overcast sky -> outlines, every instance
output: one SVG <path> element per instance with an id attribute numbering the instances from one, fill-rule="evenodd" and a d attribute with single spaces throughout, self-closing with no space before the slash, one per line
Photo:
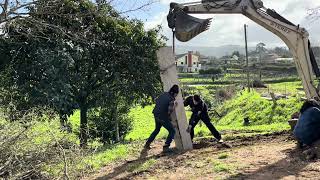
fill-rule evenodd
<path id="1" fill-rule="evenodd" d="M 234 45 L 244 45 L 243 28 L 243 24 L 248 24 L 248 42 L 250 46 L 254 46 L 260 42 L 264 42 L 268 47 L 285 46 L 279 38 L 249 19 L 242 15 L 203 15 L 200 17 L 213 17 L 213 20 L 211 24 L 211 28 L 207 31 L 199 35 L 190 41 L 185 43 L 178 42 L 177 45 L 196 46 L 211 46 Z M 308 12 L 312 9 L 320 6 L 320 0 L 264 0 L 264 6 L 271 9 L 275 9 L 280 14 L 295 24 L 299 24 L 307 29 L 310 34 L 310 38 L 314 45 L 320 45 L 320 19 L 316 20 L 308 16 Z M 169 38 L 168 45 L 171 45 L 171 30 L 167 26 L 166 16 L 168 11 L 170 0 L 159 0 L 161 1 L 143 10 L 130 15 L 145 21 L 145 25 L 147 29 L 154 27 L 160 23 L 163 27 L 163 33 Z M 174 2 L 187 2 L 194 1 L 196 0 L 177 0 Z"/>

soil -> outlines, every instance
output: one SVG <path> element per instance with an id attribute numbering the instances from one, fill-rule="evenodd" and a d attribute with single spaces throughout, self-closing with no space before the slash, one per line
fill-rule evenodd
<path id="1" fill-rule="evenodd" d="M 162 154 L 162 148 L 163 142 L 159 141 L 152 145 L 152 149 L 147 152 L 142 149 L 140 157 L 132 157 L 124 161 L 111 164 L 102 169 L 102 171 L 84 179 L 179 179 L 264 179 L 320 179 L 320 160 L 307 161 L 301 154 L 302 150 L 296 149 L 296 144 L 289 133 L 275 133 L 277 134 L 262 135 L 240 138 L 228 141 L 227 144 L 233 146 L 230 148 L 224 144 L 220 144 L 211 139 L 201 139 L 194 143 L 194 150 L 186 152 L 175 152 L 167 154 Z"/>

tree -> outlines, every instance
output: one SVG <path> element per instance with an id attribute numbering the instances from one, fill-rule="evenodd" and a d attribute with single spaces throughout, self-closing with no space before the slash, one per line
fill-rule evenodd
<path id="1" fill-rule="evenodd" d="M 162 44 L 158 36 L 158 31 L 154 29 L 149 31 L 145 31 L 141 22 L 136 20 L 128 20 L 121 17 L 108 3 L 96 5 L 87 0 L 63 0 L 56 2 L 45 0 L 40 0 L 30 10 L 30 16 L 22 19 L 18 19 L 6 24 L 7 30 L 7 36 L 4 40 L 10 44 L 10 55 L 13 68 L 14 84 L 20 88 L 22 92 L 30 98 L 30 102 L 37 104 L 49 104 L 60 113 L 60 116 L 68 116 L 77 109 L 80 109 L 80 131 L 79 136 L 81 145 L 85 147 L 88 137 L 88 124 L 87 113 L 90 108 L 108 107 L 108 99 L 103 98 L 121 95 L 133 102 L 150 102 L 160 88 L 159 70 L 157 64 L 156 51 Z"/>
<path id="2" fill-rule="evenodd" d="M 308 18 L 312 20 L 312 21 L 316 21 L 319 20 L 320 16 L 320 6 L 313 8 L 308 10 Z"/>
<path id="3" fill-rule="evenodd" d="M 261 68 L 262 64 L 262 54 L 266 52 L 267 50 L 263 47 L 267 46 L 263 43 L 258 43 L 256 46 L 256 52 L 259 53 L 259 61 L 260 67 L 259 74 L 259 78 L 260 82 L 262 78 Z"/>
<path id="4" fill-rule="evenodd" d="M 222 74 L 222 70 L 219 68 L 210 68 L 212 69 L 204 70 L 200 70 L 199 73 L 202 74 L 208 74 L 215 75 Z"/>
<path id="5" fill-rule="evenodd" d="M 21 18 L 26 16 L 29 15 L 27 9 L 32 6 L 38 1 L 36 0 L 31 0 L 27 1 L 23 0 L 2 0 L 2 2 L 0 4 L 1 9 L 0 10 L 0 24 L 15 19 Z"/>
<path id="6" fill-rule="evenodd" d="M 280 56 L 284 58 L 288 58 L 293 56 L 292 55 L 291 52 L 287 49 L 283 47 L 275 47 L 273 50 L 273 52 Z"/>
<path id="7" fill-rule="evenodd" d="M 240 52 L 238 51 L 234 51 L 231 56 L 237 55 L 235 56 L 240 57 Z"/>
<path id="8" fill-rule="evenodd" d="M 0 25 L 3 23 L 8 22 L 15 19 L 19 19 L 27 17 L 31 15 L 35 15 L 34 12 L 30 12 L 29 9 L 33 7 L 39 2 L 41 2 L 43 6 L 43 0 L 2 0 L 0 3 Z M 120 12 L 118 13 L 122 14 L 126 14 L 137 11 L 141 10 L 145 10 L 148 7 L 156 2 L 159 2 L 156 0 L 146 0 L 138 4 L 137 2 L 133 3 L 132 6 L 124 6 L 129 8 L 127 8 Z M 97 5 L 103 5 L 107 4 L 110 6 L 117 6 L 121 5 L 123 8 L 125 3 L 129 3 L 127 2 L 123 3 L 123 0 L 121 4 L 118 0 L 97 0 L 95 1 Z M 51 1 L 47 1 L 48 5 L 48 8 L 50 8 L 50 4 L 59 3 L 59 0 L 49 0 Z"/>
<path id="9" fill-rule="evenodd" d="M 256 52 L 259 53 L 260 56 L 268 50 L 264 47 L 267 46 L 263 43 L 261 42 L 257 44 L 256 47 Z"/>

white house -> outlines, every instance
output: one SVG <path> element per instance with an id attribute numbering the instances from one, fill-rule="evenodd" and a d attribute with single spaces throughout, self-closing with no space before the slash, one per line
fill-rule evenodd
<path id="1" fill-rule="evenodd" d="M 276 63 L 276 59 L 279 58 L 279 55 L 278 55 L 274 53 L 270 53 L 268 54 L 267 54 L 263 56 L 261 62 L 262 60 L 262 64 L 265 64 Z"/>
<path id="2" fill-rule="evenodd" d="M 196 54 L 191 51 L 187 52 L 189 53 L 181 54 L 176 56 L 176 65 L 179 72 L 184 72 L 191 73 L 198 72 L 201 68 L 200 60 L 200 56 Z"/>
<path id="3" fill-rule="evenodd" d="M 276 61 L 276 63 L 294 63 L 293 58 L 277 58 Z"/>

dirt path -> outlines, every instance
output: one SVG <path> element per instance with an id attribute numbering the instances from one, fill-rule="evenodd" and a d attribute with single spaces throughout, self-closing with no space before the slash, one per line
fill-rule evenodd
<path id="1" fill-rule="evenodd" d="M 141 157 L 133 157 L 133 159 L 123 162 L 115 163 L 102 169 L 100 173 L 86 179 L 264 179 L 320 179 L 320 161 L 307 161 L 298 156 L 299 152 L 295 148 L 295 143 L 290 139 L 288 134 L 282 134 L 280 135 L 258 136 L 250 138 L 244 138 L 235 140 L 228 142 L 234 147 L 230 149 L 224 147 L 208 139 L 201 140 L 195 144 L 195 149 L 185 153 L 163 155 L 161 152 L 162 142 L 157 142 L 152 149 L 148 153 L 142 152 Z"/>

